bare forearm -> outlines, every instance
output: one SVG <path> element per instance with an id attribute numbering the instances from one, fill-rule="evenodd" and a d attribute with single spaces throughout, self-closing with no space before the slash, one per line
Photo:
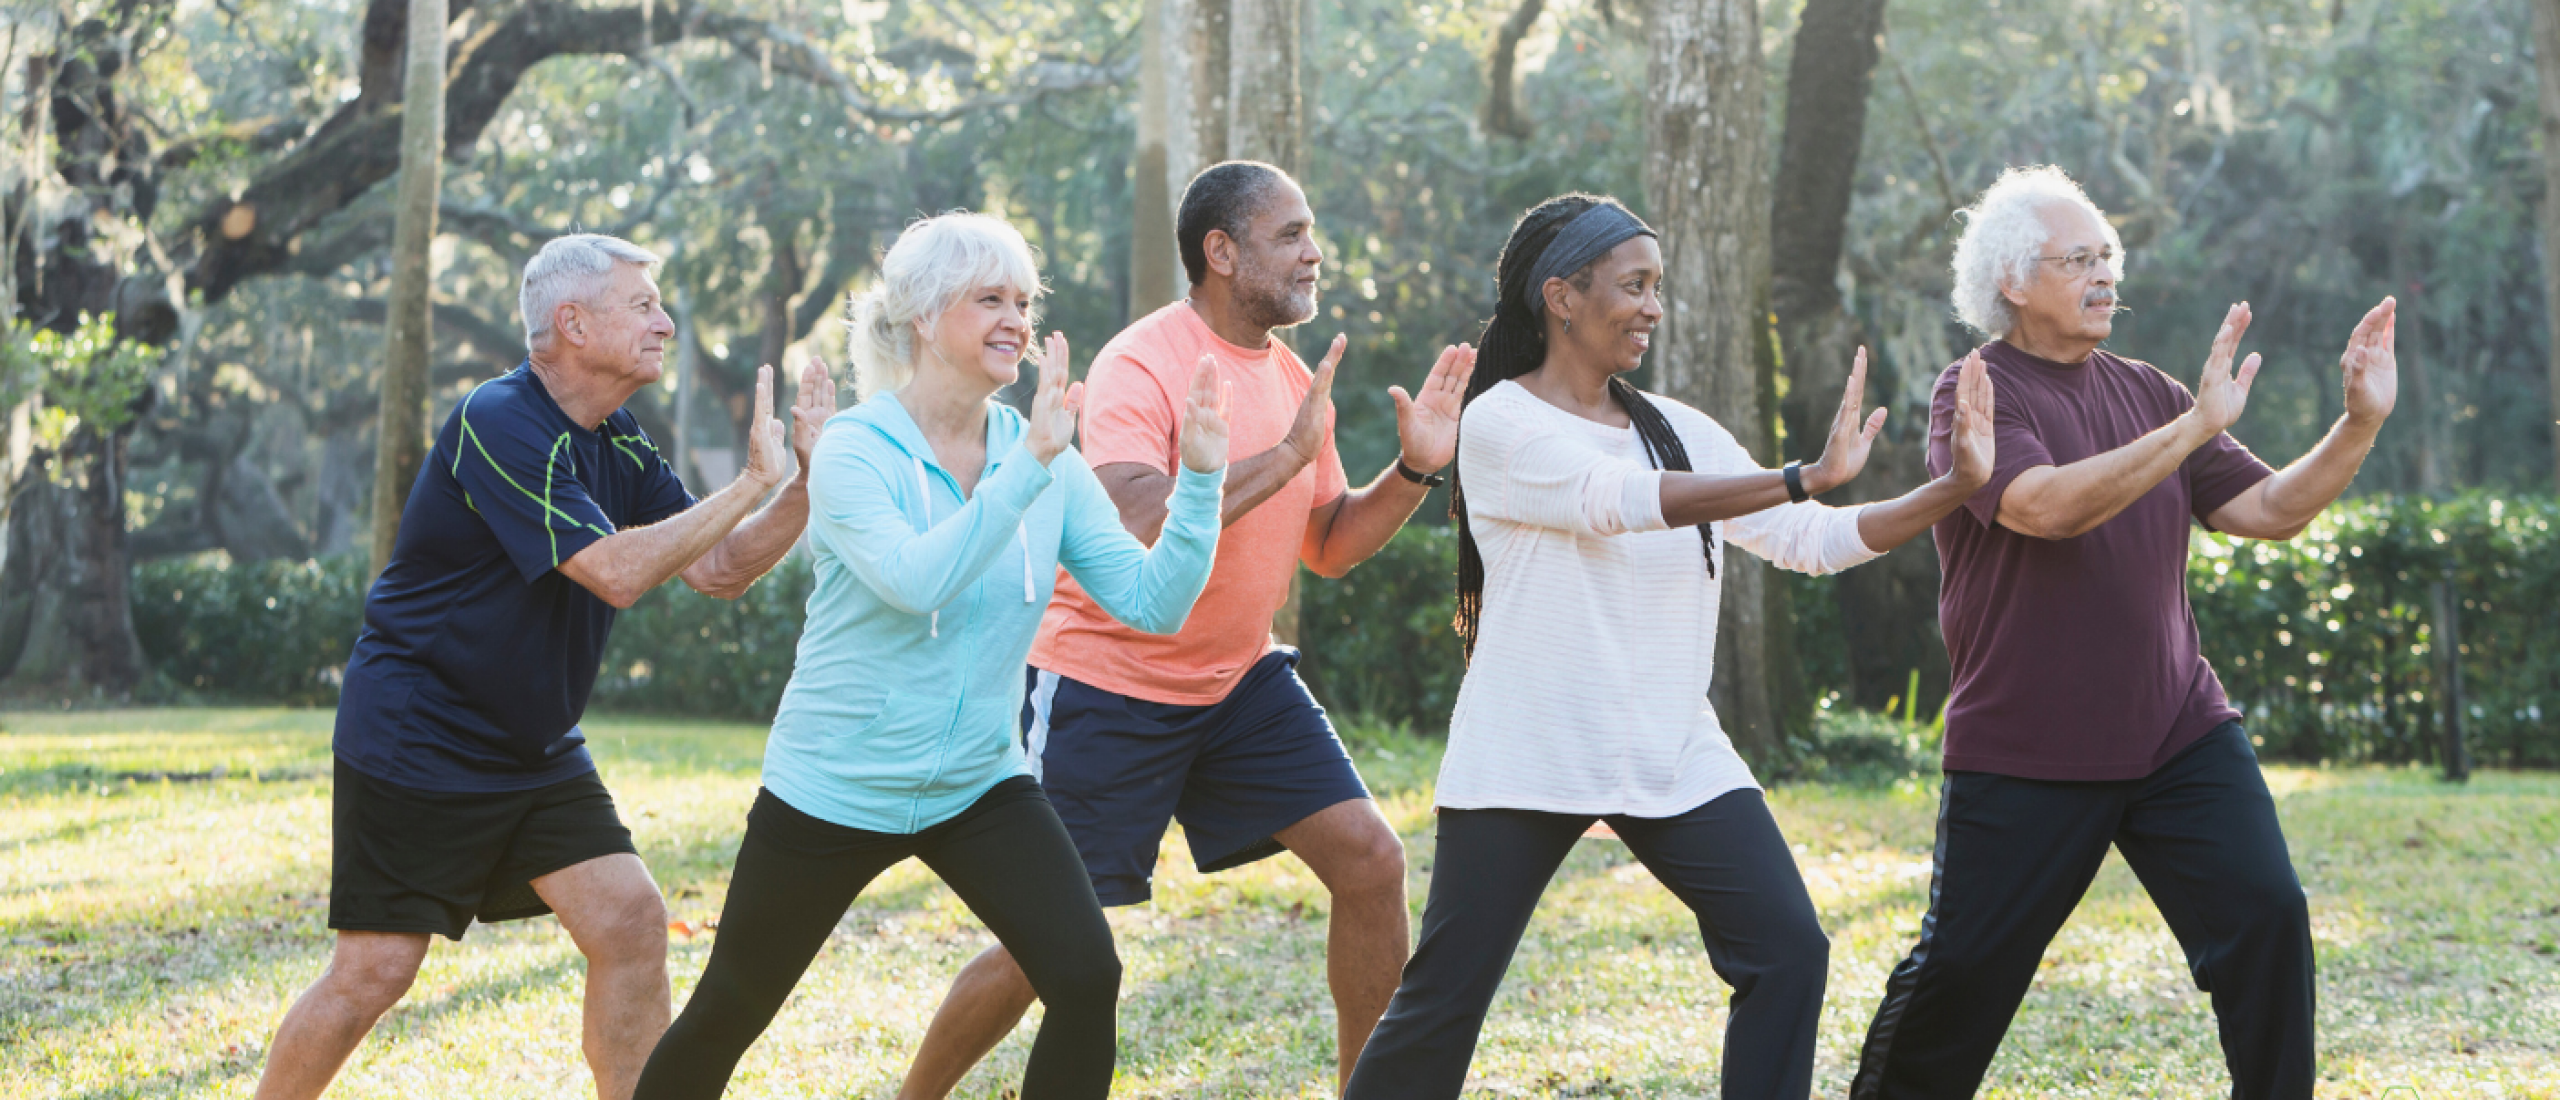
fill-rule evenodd
<path id="1" fill-rule="evenodd" d="M 756 504 L 767 486 L 742 478 L 675 516 L 650 526 L 621 531 L 584 548 L 561 565 L 561 572 L 616 607 L 628 607 L 641 595 L 684 570 L 729 534 Z"/>
<path id="2" fill-rule="evenodd" d="M 1385 546 L 1403 526 L 1428 495 L 1429 488 L 1396 474 L 1392 468 L 1379 474 L 1369 485 L 1346 494 L 1306 557 L 1309 568 L 1322 576 L 1338 578 Z"/>
<path id="3" fill-rule="evenodd" d="M 1914 538 L 1963 505 L 1980 486 L 1966 484 L 1951 474 L 1933 480 L 1891 500 L 1867 504 L 1858 515 L 1858 528 L 1861 541 L 1871 550 L 1882 552 L 1891 550 Z"/>
<path id="4" fill-rule="evenodd" d="M 1161 532 L 1176 478 L 1136 463 L 1114 464 L 1095 471 L 1120 513 L 1124 527 L 1143 542 L 1152 545 Z M 1285 442 L 1256 455 L 1229 464 L 1224 481 L 1220 519 L 1222 528 L 1233 524 L 1282 489 L 1305 465 Z"/>
<path id="5" fill-rule="evenodd" d="M 1782 472 L 1766 471 L 1735 475 L 1703 474 L 1668 470 L 1662 474 L 1659 493 L 1663 517 L 1670 527 L 1687 527 L 1739 517 L 1787 503 L 1789 498 Z M 1808 485 L 1808 490 L 1818 492 L 1829 486 Z"/>
<path id="6" fill-rule="evenodd" d="M 2003 525 L 2032 536 L 2054 539 L 2076 537 L 2116 516 L 2176 471 L 2189 455 L 2218 433 L 2210 430 L 2190 412 L 2122 447 L 2066 465 L 2034 468 L 2019 475 L 2003 493 L 1996 519 Z"/>
<path id="7" fill-rule="evenodd" d="M 2298 531 L 2341 495 L 2352 482 L 2376 440 L 2380 423 L 2360 424 L 2343 416 L 2315 448 L 2268 479 L 2262 496 L 2268 519 L 2278 526 Z"/>
<path id="8" fill-rule="evenodd" d="M 792 481 L 766 505 L 743 520 L 696 563 L 682 571 L 683 578 L 696 590 L 723 598 L 735 598 L 785 558 L 806 527 L 809 505 L 805 479 Z"/>

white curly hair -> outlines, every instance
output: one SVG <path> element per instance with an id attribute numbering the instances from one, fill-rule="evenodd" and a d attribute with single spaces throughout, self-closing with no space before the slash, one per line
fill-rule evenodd
<path id="1" fill-rule="evenodd" d="M 1991 338 L 2006 336 L 2018 323 L 2016 308 L 2002 295 L 2003 287 L 2029 285 L 2048 234 L 2041 212 L 2056 204 L 2078 205 L 2096 219 L 2114 256 L 2108 265 L 2114 279 L 2122 280 L 2125 251 L 2115 228 L 2075 181 L 2057 166 L 2008 167 L 1971 207 L 1959 212 L 1966 225 L 1956 244 L 1952 265 L 1954 280 L 1952 300 L 1958 316 L 1966 325 Z"/>

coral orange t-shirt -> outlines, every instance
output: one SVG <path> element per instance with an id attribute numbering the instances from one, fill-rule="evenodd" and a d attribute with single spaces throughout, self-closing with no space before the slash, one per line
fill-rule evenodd
<path id="1" fill-rule="evenodd" d="M 1311 512 L 1348 491 L 1329 418 L 1317 458 L 1273 496 L 1222 530 L 1210 579 L 1178 634 L 1144 634 L 1114 620 L 1062 571 L 1029 660 L 1030 665 L 1118 694 L 1173 706 L 1218 704 L 1271 645 L 1270 622 L 1288 594 Z M 1314 378 L 1288 346 L 1273 338 L 1262 349 L 1241 348 L 1218 337 L 1186 301 L 1177 301 L 1132 324 L 1100 352 L 1086 380 L 1079 448 L 1093 469 L 1133 462 L 1167 474 L 1176 470 L 1181 412 L 1195 366 L 1206 356 L 1213 357 L 1230 389 L 1227 412 L 1232 460 L 1260 454 L 1283 441 Z"/>

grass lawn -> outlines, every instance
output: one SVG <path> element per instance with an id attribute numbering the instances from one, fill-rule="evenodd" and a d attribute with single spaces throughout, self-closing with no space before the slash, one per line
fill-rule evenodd
<path id="1" fill-rule="evenodd" d="M 329 714 L 275 709 L 0 714 L 0 1096 L 247 1096 L 276 1021 L 327 956 Z M 2319 951 L 2324 1097 L 2560 1097 L 2560 776 L 2485 773 L 2460 790 L 2407 770 L 2281 768 L 2271 774 L 2310 898 Z M 1155 903 L 1112 913 L 1125 963 L 1120 1096 L 1315 1097 L 1330 1095 L 1333 1027 L 1322 975 L 1324 891 L 1287 856 L 1207 879 L 1192 873 L 1177 835 L 1160 866 Z M 1486 1030 L 1471 1095 L 1713 1097 L 1727 991 L 1709 970 L 1690 916 L 1612 841 L 1585 841 L 1549 892 Z M 1985 1096 L 2227 1096 L 2212 1019 L 2165 927 L 2121 862 L 2113 860 L 2054 947 L 1986 1085 Z M 581 962 L 552 921 L 475 927 L 464 945 L 439 944 L 412 994 L 354 1058 L 335 1097 L 574 1097 L 589 1089 L 576 1044 Z M 990 940 L 948 893 L 910 861 L 860 899 L 773 1029 L 744 1063 L 733 1095 L 887 1097 L 949 977 Z M 1790 787 L 1772 796 L 1835 945 L 1816 1094 L 1840 1096 L 1887 971 L 1908 947 L 1925 900 L 1935 783 L 1879 792 Z M 760 727 L 611 718 L 590 724 L 604 772 L 680 920 L 714 919 L 758 769 Z M 1416 912 L 1430 865 L 1432 744 L 1374 739 L 1359 746 L 1364 770 L 1411 849 Z M 963 1087 L 965 1096 L 997 1096 L 1019 1078 L 1028 1026 Z M 711 932 L 677 936 L 673 964 L 679 1004 L 708 957 Z"/>

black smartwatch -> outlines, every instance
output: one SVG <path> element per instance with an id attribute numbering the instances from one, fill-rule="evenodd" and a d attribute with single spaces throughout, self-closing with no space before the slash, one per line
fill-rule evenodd
<path id="1" fill-rule="evenodd" d="M 1442 486 L 1447 482 L 1447 476 L 1443 473 L 1424 474 L 1408 466 L 1399 455 L 1394 467 L 1397 474 L 1410 482 L 1430 488 Z"/>
<path id="2" fill-rule="evenodd" d="M 1798 503 L 1810 500 L 1811 494 L 1806 491 L 1802 479 L 1802 463 L 1798 461 L 1791 461 L 1782 468 L 1782 473 L 1789 500 Z"/>

